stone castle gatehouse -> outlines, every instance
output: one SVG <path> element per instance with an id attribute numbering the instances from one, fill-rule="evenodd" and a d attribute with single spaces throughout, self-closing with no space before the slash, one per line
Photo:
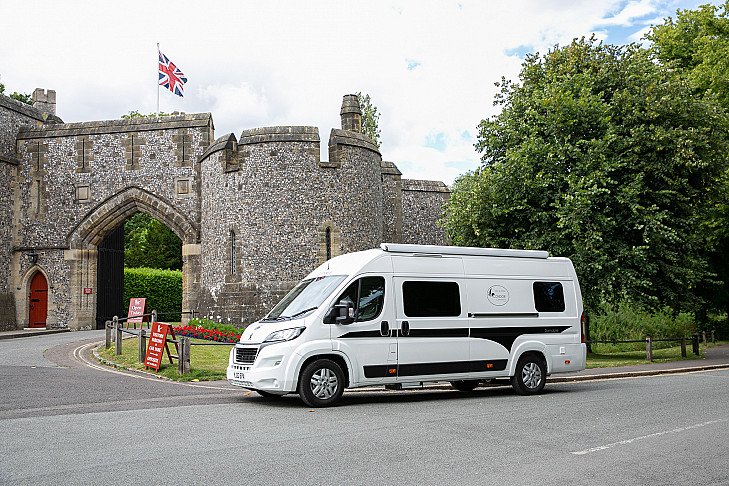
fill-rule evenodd
<path id="1" fill-rule="evenodd" d="M 342 129 L 332 129 L 328 143 L 329 161 L 320 161 L 320 139 L 317 127 L 286 126 L 245 130 L 238 139 L 233 133 L 215 139 L 213 120 L 209 113 L 64 124 L 55 114 L 55 92 L 37 89 L 33 95 L 34 107 L 0 96 L 0 330 L 37 326 L 89 329 L 98 327 L 108 317 L 100 307 L 102 300 L 121 301 L 120 284 L 106 285 L 121 273 L 107 267 L 107 256 L 119 252 L 117 231 L 135 212 L 144 212 L 170 227 L 182 240 L 183 274 L 183 310 L 197 310 L 202 316 L 241 327 L 264 315 L 294 284 L 326 259 L 340 254 L 375 247 L 384 242 L 443 244 L 447 236 L 436 223 L 450 194 L 443 182 L 404 180 L 394 163 L 383 161 L 377 146 L 361 133 L 361 112 L 355 95 L 345 95 L 341 109 Z"/>

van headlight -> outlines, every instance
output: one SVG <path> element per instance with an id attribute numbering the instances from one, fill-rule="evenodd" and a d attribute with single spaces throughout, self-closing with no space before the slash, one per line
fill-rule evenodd
<path id="1" fill-rule="evenodd" d="M 299 336 L 307 328 L 303 327 L 298 327 L 282 330 L 276 331 L 268 335 L 264 340 L 264 342 L 268 342 L 287 341 L 292 340 Z"/>

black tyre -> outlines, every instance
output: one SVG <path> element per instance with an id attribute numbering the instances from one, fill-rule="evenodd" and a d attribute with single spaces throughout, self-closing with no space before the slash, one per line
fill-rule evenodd
<path id="1" fill-rule="evenodd" d="M 459 381 L 454 381 L 450 382 L 453 387 L 458 391 L 467 392 L 471 391 L 478 387 L 479 383 L 479 380 L 463 380 Z"/>
<path id="2" fill-rule="evenodd" d="M 529 353 L 521 356 L 518 360 L 514 375 L 511 379 L 511 385 L 518 394 L 523 395 L 531 395 L 540 393 L 544 388 L 546 381 L 546 364 L 541 356 Z"/>
<path id="3" fill-rule="evenodd" d="M 298 390 L 300 397 L 305 404 L 312 407 L 325 407 L 334 405 L 341 397 L 343 393 L 345 384 L 343 371 L 337 363 L 328 359 L 319 359 L 310 363 L 302 370 L 299 381 Z"/>

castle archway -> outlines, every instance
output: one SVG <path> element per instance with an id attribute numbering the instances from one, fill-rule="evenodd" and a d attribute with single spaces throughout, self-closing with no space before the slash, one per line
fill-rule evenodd
<path id="1" fill-rule="evenodd" d="M 196 310 L 200 269 L 200 257 L 199 232 L 196 224 L 188 216 L 177 209 L 172 203 L 138 187 L 130 187 L 109 198 L 89 212 L 68 235 L 69 248 L 66 257 L 70 264 L 70 274 L 71 306 L 74 311 L 68 326 L 75 329 L 91 329 L 97 327 L 97 305 L 100 292 L 98 279 L 99 259 L 99 247 L 106 237 L 137 212 L 142 212 L 163 223 L 177 235 L 182 242 L 182 258 L 183 290 L 182 301 L 183 311 Z M 189 316 L 183 315 L 183 322 L 189 321 Z"/>

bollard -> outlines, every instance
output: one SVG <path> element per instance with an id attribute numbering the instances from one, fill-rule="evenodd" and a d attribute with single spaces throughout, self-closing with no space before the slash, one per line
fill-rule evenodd
<path id="1" fill-rule="evenodd" d="M 707 345 L 707 342 L 706 331 L 702 331 L 703 343 L 704 347 L 708 346 Z"/>
<path id="2" fill-rule="evenodd" d="M 115 331 L 115 355 L 120 356 L 122 353 L 122 332 L 123 324 L 120 325 L 118 318 L 118 316 L 113 316 L 113 324 Z"/>
<path id="3" fill-rule="evenodd" d="M 105 323 L 105 349 L 109 349 L 111 347 L 112 339 L 112 331 L 111 327 L 112 323 L 109 319 Z"/>
<path id="4" fill-rule="evenodd" d="M 140 363 L 144 363 L 146 358 L 146 330 L 142 329 L 140 324 L 140 331 L 138 337 L 138 354 Z"/>
<path id="5" fill-rule="evenodd" d="M 190 339 L 186 337 L 182 336 L 179 338 L 178 361 L 178 375 L 186 374 L 190 372 L 190 354 L 191 348 L 190 343 Z"/>
<path id="6" fill-rule="evenodd" d="M 715 344 L 715 332 L 713 329 L 711 332 L 711 340 L 712 344 Z"/>
<path id="7" fill-rule="evenodd" d="M 694 355 L 699 356 L 699 337 L 698 333 L 694 333 L 693 335 L 692 333 L 692 351 Z"/>
<path id="8" fill-rule="evenodd" d="M 686 350 L 686 339 L 687 338 L 683 337 L 681 339 L 681 356 L 682 358 L 686 358 L 687 357 Z"/>
<path id="9" fill-rule="evenodd" d="M 652 362 L 652 340 L 650 336 L 646 336 L 646 359 L 649 363 Z"/>

